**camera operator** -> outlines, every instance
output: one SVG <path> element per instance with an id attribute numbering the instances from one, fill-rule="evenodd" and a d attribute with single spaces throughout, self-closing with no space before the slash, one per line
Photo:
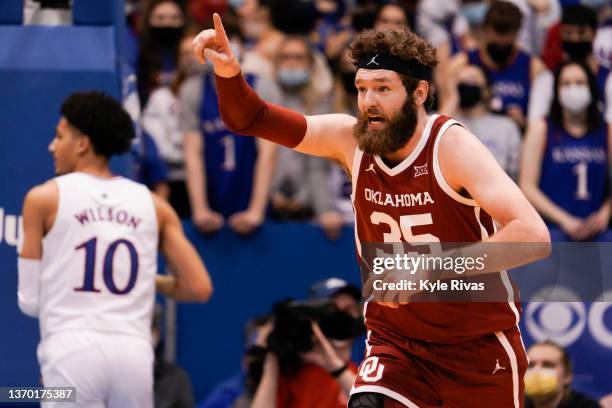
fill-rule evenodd
<path id="1" fill-rule="evenodd" d="M 355 379 L 357 367 L 350 359 L 354 337 L 361 335 L 364 329 L 358 306 L 360 297 L 360 293 L 358 289 L 336 277 L 317 283 L 311 287 L 311 300 L 306 302 L 285 302 L 275 306 L 274 319 L 274 328 L 268 339 L 268 352 L 265 359 L 262 377 L 253 400 L 252 408 L 286 407 L 297 408 L 305 407 L 332 408 L 345 407 L 348 401 L 348 396 Z"/>

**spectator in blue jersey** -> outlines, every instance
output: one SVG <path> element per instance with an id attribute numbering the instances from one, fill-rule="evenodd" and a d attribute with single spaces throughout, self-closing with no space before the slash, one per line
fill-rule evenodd
<path id="1" fill-rule="evenodd" d="M 549 119 L 531 123 L 527 132 L 521 168 L 520 184 L 525 194 L 534 206 L 550 223 L 558 225 L 569 238 L 576 241 L 590 240 L 608 228 L 611 211 L 611 201 L 608 189 L 609 177 L 610 132 L 601 117 L 597 102 L 598 96 L 596 81 L 588 66 L 579 62 L 566 62 L 560 66 L 555 76 L 555 93 Z"/>
<path id="2" fill-rule="evenodd" d="M 482 23 L 486 12 L 487 6 L 492 0 L 419 0 L 417 14 L 417 31 L 437 48 L 450 41 L 454 42 L 458 40 L 462 42 L 463 38 L 468 32 Z M 518 35 L 518 42 L 524 50 L 533 54 L 539 54 L 547 28 L 559 19 L 560 11 L 560 5 L 558 0 L 507 0 L 518 7 L 522 15 L 522 23 Z"/>
<path id="3" fill-rule="evenodd" d="M 178 47 L 185 28 L 185 15 L 182 7 L 178 0 L 151 0 L 145 12 L 140 39 L 137 71 L 139 96 L 141 101 L 141 107 L 145 105 L 152 91 L 161 85 L 169 85 L 173 80 L 178 58 Z"/>
<path id="4" fill-rule="evenodd" d="M 531 88 L 541 76 L 547 73 L 546 67 L 540 59 L 521 49 L 518 44 L 518 36 L 523 16 L 518 7 L 509 2 L 496 0 L 491 3 L 487 11 L 483 24 L 481 40 L 478 49 L 458 53 L 449 63 L 447 71 L 440 80 L 442 102 L 453 91 L 448 88 L 449 78 L 455 77 L 462 67 L 469 64 L 479 66 L 484 70 L 491 85 L 492 95 L 490 102 L 490 106 L 493 111 L 505 114 L 512 118 L 520 128 L 525 128 Z"/>
<path id="5" fill-rule="evenodd" d="M 584 63 L 588 66 L 595 77 L 599 95 L 599 99 L 605 107 L 604 116 L 607 123 L 612 123 L 612 86 L 612 77 L 609 69 L 599 64 L 593 52 L 593 45 L 598 25 L 598 20 L 595 11 L 582 5 L 573 5 L 564 9 L 559 31 L 559 40 L 562 50 L 559 63 L 566 61 L 578 61 Z M 532 102 L 542 107 L 549 107 L 553 92 L 552 82 L 547 90 L 538 93 Z M 548 65 L 553 65 L 550 69 L 554 69 L 559 65 L 550 60 Z M 551 48 L 555 48 L 555 43 L 551 40 L 547 43 Z M 548 110 L 541 112 L 541 117 L 545 117 L 548 113 Z"/>
<path id="6" fill-rule="evenodd" d="M 269 200 L 270 187 L 276 160 L 276 147 L 268 141 L 238 135 L 228 130 L 221 119 L 218 107 L 214 72 L 210 69 L 202 74 L 191 77 L 179 89 L 179 98 L 181 102 L 181 129 L 184 136 L 184 144 L 187 188 L 191 204 L 192 220 L 197 228 L 204 233 L 214 233 L 226 223 L 237 233 L 247 235 L 253 232 L 263 223 Z M 241 37 L 238 30 L 228 25 L 226 29 L 231 40 L 234 54 L 238 56 L 242 52 Z M 266 86 L 253 75 L 246 75 L 247 81 L 265 97 L 268 95 Z"/>
<path id="7" fill-rule="evenodd" d="M 446 100 L 444 105 L 440 106 L 440 112 L 454 117 L 470 130 L 489 149 L 500 165 L 512 179 L 518 180 L 519 161 L 521 142 L 521 135 L 520 130 L 512 120 L 503 115 L 496 114 L 490 111 L 488 103 L 491 93 L 485 74 L 480 67 L 473 65 L 467 65 L 460 70 L 456 79 L 454 95 Z"/>
<path id="8" fill-rule="evenodd" d="M 284 147 L 279 147 L 278 163 L 272 190 L 272 213 L 286 219 L 307 219 L 313 215 L 328 237 L 333 239 L 338 237 L 344 222 L 342 215 L 333 207 L 332 194 L 327 183 L 328 177 L 331 172 L 331 166 L 324 159 L 306 155 Z M 281 44 L 275 59 L 276 83 L 279 97 L 278 104 L 308 115 L 322 114 L 331 112 L 333 103 L 331 92 L 331 85 L 326 89 L 317 88 L 314 84 L 318 82 L 321 75 L 330 76 L 328 67 L 324 73 L 315 63 L 314 52 L 306 40 L 300 37 L 288 37 Z"/>

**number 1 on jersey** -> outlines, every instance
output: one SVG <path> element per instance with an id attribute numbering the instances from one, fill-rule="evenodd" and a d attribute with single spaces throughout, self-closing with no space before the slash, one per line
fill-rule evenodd
<path id="1" fill-rule="evenodd" d="M 231 135 L 227 135 L 222 138 L 220 142 L 224 148 L 224 160 L 222 164 L 222 169 L 229 172 L 234 170 L 236 166 L 234 137 Z"/>
<path id="2" fill-rule="evenodd" d="M 577 189 L 575 195 L 576 199 L 581 200 L 586 200 L 590 199 L 591 194 L 588 190 L 588 165 L 586 162 L 582 162 L 575 165 L 573 169 L 578 179 L 577 182 Z"/>

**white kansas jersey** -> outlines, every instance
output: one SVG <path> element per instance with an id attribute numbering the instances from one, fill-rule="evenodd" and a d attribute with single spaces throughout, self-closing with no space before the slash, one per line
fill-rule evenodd
<path id="1" fill-rule="evenodd" d="M 55 222 L 43 241 L 43 255 L 41 265 L 40 306 L 39 312 L 41 339 L 61 331 L 86 329 L 112 333 L 122 333 L 149 339 L 155 291 L 155 277 L 157 270 L 158 226 L 155 208 L 151 194 L 145 186 L 121 177 L 105 179 L 82 173 L 72 173 L 55 179 L 59 189 L 59 202 Z"/>

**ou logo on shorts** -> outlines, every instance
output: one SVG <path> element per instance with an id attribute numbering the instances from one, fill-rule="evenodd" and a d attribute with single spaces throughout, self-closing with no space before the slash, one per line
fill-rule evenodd
<path id="1" fill-rule="evenodd" d="M 359 375 L 364 382 L 375 382 L 381 379 L 383 374 L 384 366 L 383 364 L 379 364 L 379 359 L 375 356 L 371 356 L 362 362 L 361 367 L 359 371 Z"/>

